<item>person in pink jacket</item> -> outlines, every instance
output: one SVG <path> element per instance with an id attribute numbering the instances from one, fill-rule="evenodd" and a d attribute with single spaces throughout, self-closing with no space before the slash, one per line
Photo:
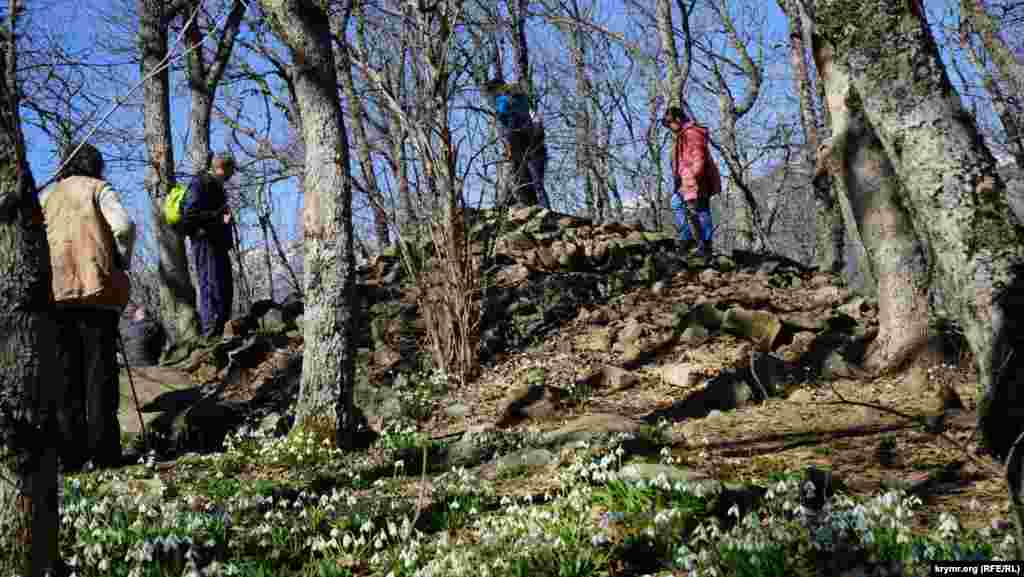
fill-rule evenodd
<path id="1" fill-rule="evenodd" d="M 672 158 L 674 182 L 673 206 L 683 241 L 690 242 L 695 238 L 699 252 L 706 259 L 710 259 L 712 252 L 712 237 L 713 229 L 709 198 L 720 191 L 721 186 L 719 170 L 709 150 L 708 130 L 686 115 L 681 107 L 669 107 L 662 124 L 674 132 L 675 140 Z"/>

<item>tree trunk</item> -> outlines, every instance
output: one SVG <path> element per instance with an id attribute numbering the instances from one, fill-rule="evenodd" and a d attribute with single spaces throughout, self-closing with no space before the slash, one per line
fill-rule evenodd
<path id="1" fill-rule="evenodd" d="M 164 223 L 162 215 L 162 203 L 175 181 L 170 125 L 169 74 L 166 70 L 153 74 L 166 58 L 168 49 L 167 20 L 164 10 L 165 3 L 158 0 L 138 0 L 139 26 L 139 42 L 141 53 L 141 75 L 148 78 L 143 85 L 143 107 L 144 131 L 148 160 L 145 184 L 151 203 L 151 213 L 158 253 L 158 267 L 162 316 L 165 322 L 172 322 L 173 333 L 179 342 L 193 340 L 199 333 L 195 291 L 190 276 L 183 236 Z"/>
<path id="2" fill-rule="evenodd" d="M 586 48 L 585 43 L 587 39 L 582 30 L 583 21 L 578 0 L 574 0 L 572 5 L 573 15 L 572 30 L 570 34 L 572 55 L 574 65 L 576 85 L 576 156 L 577 172 L 584 180 L 584 193 L 589 217 L 595 222 L 601 222 L 604 217 L 604 199 L 600 195 L 600 187 L 595 183 L 596 173 L 595 169 L 594 130 L 590 104 L 592 100 L 592 89 L 586 67 Z"/>
<path id="3" fill-rule="evenodd" d="M 318 3 L 307 0 L 261 0 L 261 5 L 270 18 L 276 33 L 292 52 L 296 95 L 301 112 L 305 151 L 304 231 L 305 245 L 305 347 L 296 421 L 300 425 L 310 418 L 335 417 L 338 447 L 351 447 L 356 423 L 353 402 L 354 366 L 354 314 L 357 306 L 351 213 L 352 186 L 349 171 L 349 142 L 337 90 L 338 83 L 328 16 Z"/>
<path id="4" fill-rule="evenodd" d="M 4 451 L 0 463 L 0 565 L 34 577 L 57 572 L 59 563 L 58 536 L 59 531 L 55 421 L 56 409 L 66 390 L 65 376 L 56 371 L 55 349 L 56 327 L 52 317 L 52 298 L 50 260 L 42 213 L 34 192 L 35 185 L 28 165 L 18 108 L 20 99 L 16 76 L 17 58 L 14 29 L 17 15 L 8 15 L 10 28 L 0 25 L 0 450 Z"/>
<path id="5" fill-rule="evenodd" d="M 859 105 L 858 96 L 851 88 L 848 68 L 834 59 L 832 47 L 820 40 L 814 51 L 821 81 L 828 97 L 833 136 L 818 154 L 836 180 L 835 193 L 848 195 L 852 222 L 856 224 L 866 252 L 866 258 L 877 281 L 877 293 L 879 305 L 879 334 L 870 346 L 864 362 L 865 367 L 876 374 L 898 368 L 922 350 L 927 343 L 929 326 L 928 290 L 930 279 L 926 247 L 919 240 L 909 216 L 900 203 L 905 194 L 882 145 Z"/>
<path id="6" fill-rule="evenodd" d="M 526 88 L 529 94 L 534 94 L 534 90 L 530 65 L 529 52 L 526 31 L 526 16 L 528 8 L 529 0 L 515 0 L 513 16 L 513 27 L 512 42 L 515 55 L 516 74 L 518 79 Z M 510 9 L 512 5 L 510 1 Z"/>
<path id="7" fill-rule="evenodd" d="M 665 83 L 667 88 L 665 92 L 666 102 L 669 106 L 679 107 L 681 103 L 685 81 L 680 74 L 680 70 L 677 47 L 675 41 L 672 14 L 672 8 L 670 0 L 657 0 L 656 11 L 656 24 L 662 50 L 664 54 L 665 72 Z"/>
<path id="8" fill-rule="evenodd" d="M 1024 321 L 1024 227 L 1018 224 L 1006 202 L 1005 185 L 997 171 L 995 162 L 949 80 L 919 2 L 895 3 L 880 11 L 878 3 L 865 0 L 819 0 L 815 18 L 816 30 L 836 48 L 836 58 L 849 66 L 853 88 L 860 97 L 867 120 L 874 127 L 903 186 L 903 202 L 920 237 L 935 257 L 933 277 L 949 313 L 958 321 L 970 345 L 978 372 L 981 395 L 979 406 L 979 428 L 985 444 L 1002 460 L 1024 426 L 1024 400 L 1017 391 L 1016 371 L 1024 365 L 1021 355 Z"/>

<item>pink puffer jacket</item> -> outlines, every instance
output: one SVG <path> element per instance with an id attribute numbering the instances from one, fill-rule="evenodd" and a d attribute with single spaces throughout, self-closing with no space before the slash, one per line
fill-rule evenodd
<path id="1" fill-rule="evenodd" d="M 689 120 L 682 127 L 676 138 L 674 159 L 675 167 L 675 174 L 680 177 L 681 187 L 677 192 L 686 200 L 695 200 L 702 196 L 713 196 L 721 191 L 721 179 L 719 170 L 709 150 L 707 129 Z"/>

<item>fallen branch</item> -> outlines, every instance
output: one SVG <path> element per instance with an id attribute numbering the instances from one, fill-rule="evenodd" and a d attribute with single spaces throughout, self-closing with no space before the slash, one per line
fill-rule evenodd
<path id="1" fill-rule="evenodd" d="M 917 415 L 911 415 L 879 404 L 848 400 L 836 389 L 834 383 L 830 383 L 831 390 L 839 399 L 839 401 L 820 402 L 816 404 L 835 405 L 845 404 L 870 408 L 917 422 L 923 425 L 928 432 L 932 432 L 937 437 L 946 441 L 968 458 L 978 465 L 997 475 L 1002 473 L 991 464 L 981 459 L 968 450 L 966 443 L 962 443 L 951 437 L 940 429 L 936 430 L 928 417 Z M 945 413 L 939 417 L 939 425 Z"/>

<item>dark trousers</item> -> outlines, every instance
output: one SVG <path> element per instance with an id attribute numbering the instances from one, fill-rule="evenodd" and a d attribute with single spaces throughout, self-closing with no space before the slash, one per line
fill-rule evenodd
<path id="1" fill-rule="evenodd" d="M 507 145 L 510 159 L 512 163 L 513 187 L 510 202 L 526 205 L 540 205 L 551 208 L 544 187 L 544 178 L 547 160 L 547 153 L 545 145 L 536 139 L 536 135 L 529 125 L 516 129 L 500 126 L 500 132 Z"/>
<path id="2" fill-rule="evenodd" d="M 233 301 L 233 281 L 229 253 L 229 245 L 225 242 L 218 242 L 205 236 L 191 237 L 192 254 L 198 275 L 199 311 L 202 332 L 206 336 L 221 336 L 225 324 L 230 318 Z"/>
<path id="3" fill-rule="evenodd" d="M 59 452 L 65 467 L 75 469 L 91 459 L 96 465 L 113 465 L 119 462 L 121 455 L 120 427 L 117 416 L 120 396 L 116 348 L 118 312 L 100 309 L 70 309 L 58 308 L 55 315 L 58 327 L 56 346 L 57 360 L 65 376 L 66 393 L 59 405 L 57 420 L 62 440 Z"/>

